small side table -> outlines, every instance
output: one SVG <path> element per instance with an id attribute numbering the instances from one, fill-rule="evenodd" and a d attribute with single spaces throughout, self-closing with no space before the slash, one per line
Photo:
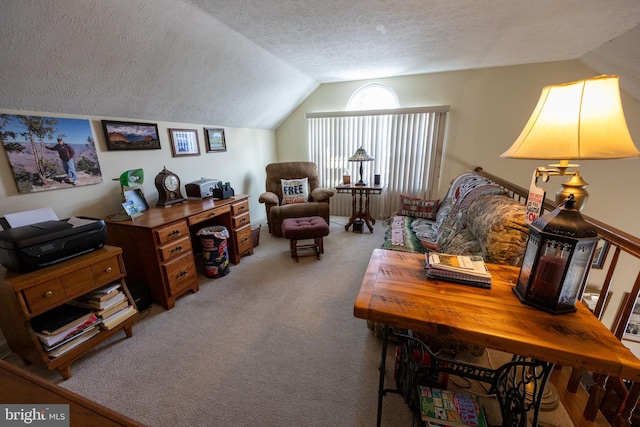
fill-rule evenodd
<path id="1" fill-rule="evenodd" d="M 349 184 L 344 184 L 336 186 L 336 191 L 339 193 L 352 193 L 352 214 L 345 228 L 348 232 L 350 226 L 358 219 L 362 219 L 372 233 L 375 222 L 375 219 L 370 214 L 370 194 L 381 194 L 384 187 L 382 184 L 370 185 L 357 185 L 354 183 Z"/>

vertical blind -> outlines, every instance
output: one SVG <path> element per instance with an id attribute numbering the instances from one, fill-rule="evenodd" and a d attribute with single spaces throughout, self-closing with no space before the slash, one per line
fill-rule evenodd
<path id="1" fill-rule="evenodd" d="M 363 163 L 363 180 L 371 185 L 375 174 L 380 174 L 384 189 L 381 195 L 371 197 L 371 213 L 374 218 L 385 218 L 400 207 L 400 194 L 429 199 L 437 198 L 438 183 L 446 118 L 449 106 L 369 111 L 322 113 L 307 113 L 310 160 L 318 164 L 321 183 L 325 188 L 333 188 L 341 183 L 347 168 L 353 183 L 359 180 L 360 162 L 348 162 L 350 158 L 361 145 L 375 160 Z M 350 194 L 336 194 L 331 201 L 331 215 L 347 216 L 351 214 L 352 202 Z"/>

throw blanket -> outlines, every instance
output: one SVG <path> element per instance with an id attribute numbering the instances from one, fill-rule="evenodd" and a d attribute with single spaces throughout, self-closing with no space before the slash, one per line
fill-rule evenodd
<path id="1" fill-rule="evenodd" d="M 393 217 L 390 227 L 387 230 L 384 243 L 382 247 L 384 249 L 418 253 L 425 253 L 427 250 L 411 230 L 411 223 L 414 218 L 406 216 L 400 216 L 398 215 Z"/>

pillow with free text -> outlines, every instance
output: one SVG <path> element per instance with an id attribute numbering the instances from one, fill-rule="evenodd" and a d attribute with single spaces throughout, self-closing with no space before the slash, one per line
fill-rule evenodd
<path id="1" fill-rule="evenodd" d="M 309 197 L 308 186 L 308 178 L 304 177 L 306 178 L 301 179 L 297 179 L 289 180 L 282 179 L 281 182 L 283 198 L 283 204 L 287 204 L 300 203 L 307 202 Z"/>
<path id="2" fill-rule="evenodd" d="M 400 215 L 418 218 L 424 218 L 432 220 L 436 220 L 436 215 L 438 210 L 439 200 L 426 200 L 409 196 L 401 195 L 401 206 L 399 212 Z"/>

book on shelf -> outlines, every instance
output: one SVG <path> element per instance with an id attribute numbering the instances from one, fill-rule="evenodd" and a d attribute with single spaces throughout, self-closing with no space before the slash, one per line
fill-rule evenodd
<path id="1" fill-rule="evenodd" d="M 63 345 L 47 353 L 49 357 L 54 358 L 58 357 L 66 353 L 81 344 L 87 341 L 91 338 L 95 336 L 100 332 L 100 328 L 96 325 L 88 329 L 86 332 Z"/>
<path id="2" fill-rule="evenodd" d="M 92 311 L 90 308 L 78 307 L 63 304 L 35 317 L 31 321 L 31 325 L 34 331 L 45 335 L 54 336 L 74 328 L 83 323 L 91 315 Z"/>
<path id="3" fill-rule="evenodd" d="M 478 256 L 468 256 L 444 254 L 432 252 L 425 253 L 425 266 L 427 277 L 435 279 L 449 281 L 484 288 L 491 288 L 491 276 L 482 257 Z"/>
<path id="4" fill-rule="evenodd" d="M 477 396 L 469 393 L 461 392 L 457 392 L 424 386 L 419 385 L 418 389 L 421 417 L 425 424 L 452 427 L 487 427 L 487 423 L 483 408 Z"/>
<path id="5" fill-rule="evenodd" d="M 100 320 L 95 313 L 91 312 L 86 315 L 71 323 L 69 327 L 54 335 L 47 334 L 42 332 L 34 331 L 35 334 L 38 338 L 45 348 L 54 346 L 71 339 L 78 334 L 99 322 Z"/>
<path id="6" fill-rule="evenodd" d="M 87 333 L 98 327 L 100 320 L 96 319 L 97 320 L 83 328 L 78 330 L 64 338 L 60 341 L 54 344 L 47 345 L 43 343 L 43 349 L 47 352 L 54 350 L 86 333 Z"/>
<path id="7" fill-rule="evenodd" d="M 120 288 L 120 284 L 119 283 L 115 284 L 112 284 L 95 290 L 88 293 L 83 296 L 89 300 L 98 301 L 103 301 L 111 298 L 117 295 Z"/>
<path id="8" fill-rule="evenodd" d="M 100 327 L 107 330 L 110 330 L 114 328 L 137 313 L 136 308 L 132 305 L 128 305 L 127 308 L 123 309 L 108 317 L 102 320 Z"/>
<path id="9" fill-rule="evenodd" d="M 129 305 L 129 301 L 125 299 L 125 300 L 121 301 L 113 306 L 107 308 L 102 310 L 97 311 L 96 314 L 99 317 L 103 319 L 107 318 L 117 312 L 125 308 Z"/>
<path id="10" fill-rule="evenodd" d="M 91 297 L 82 296 L 68 302 L 67 304 L 90 309 L 97 310 L 103 310 L 113 306 L 122 301 L 126 299 L 126 295 L 121 291 L 117 291 L 116 295 L 115 295 L 108 299 L 100 301 L 89 298 Z"/>

